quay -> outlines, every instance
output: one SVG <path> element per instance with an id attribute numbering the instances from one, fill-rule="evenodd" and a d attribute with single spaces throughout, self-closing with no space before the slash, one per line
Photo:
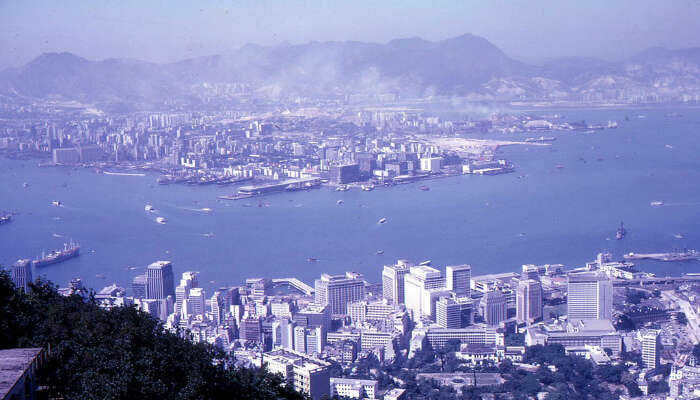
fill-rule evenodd
<path id="1" fill-rule="evenodd" d="M 296 278 L 280 278 L 276 279 L 272 279 L 273 287 L 284 286 L 290 286 L 304 293 L 305 295 L 310 296 L 314 294 L 314 288 L 310 286 Z"/>

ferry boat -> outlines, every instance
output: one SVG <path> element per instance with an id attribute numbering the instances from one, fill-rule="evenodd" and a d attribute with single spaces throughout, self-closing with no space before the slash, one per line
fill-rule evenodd
<path id="1" fill-rule="evenodd" d="M 626 234 L 626 230 L 625 230 L 623 222 L 621 220 L 620 226 L 617 230 L 616 235 L 616 240 L 621 240 Z"/>
<path id="2" fill-rule="evenodd" d="M 80 245 L 72 241 L 69 243 L 64 243 L 63 249 L 53 250 L 48 254 L 42 253 L 41 258 L 32 261 L 32 265 L 35 267 L 41 267 L 57 263 L 79 256 L 80 250 Z"/>

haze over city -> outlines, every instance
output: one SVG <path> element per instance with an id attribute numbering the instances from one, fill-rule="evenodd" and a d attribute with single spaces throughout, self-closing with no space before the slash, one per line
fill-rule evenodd
<path id="1" fill-rule="evenodd" d="M 180 1 L 0 2 L 0 279 L 0 400 L 61 399 L 157 399 L 452 400 L 688 400 L 700 398 L 700 217 L 700 2 L 696 1 L 527 1 Z"/>
<path id="2" fill-rule="evenodd" d="M 555 58 L 575 56 L 595 57 L 616 61 L 650 47 L 660 46 L 670 48 L 700 46 L 700 1 L 682 0 L 664 3 L 651 0 L 564 2 L 552 0 L 532 1 L 351 1 L 213 1 L 191 2 L 178 0 L 145 2 L 128 0 L 120 2 L 49 1 L 3 2 L 0 6 L 0 68 L 20 66 L 42 53 L 68 51 L 92 60 L 111 58 L 132 58 L 156 62 L 171 62 L 193 57 L 224 53 L 249 43 L 269 46 L 285 43 L 300 44 L 312 41 L 359 41 L 384 43 L 397 38 L 420 37 L 427 40 L 441 40 L 467 33 L 485 37 L 513 57 L 532 63 L 541 63 Z"/>

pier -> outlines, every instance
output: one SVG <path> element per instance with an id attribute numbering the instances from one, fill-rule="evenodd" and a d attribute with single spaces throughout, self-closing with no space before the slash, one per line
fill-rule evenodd
<path id="1" fill-rule="evenodd" d="M 302 292 L 306 295 L 310 296 L 314 294 L 314 288 L 310 286 L 296 278 L 279 278 L 277 279 L 272 279 L 273 286 L 276 287 L 284 285 L 290 286 Z"/>

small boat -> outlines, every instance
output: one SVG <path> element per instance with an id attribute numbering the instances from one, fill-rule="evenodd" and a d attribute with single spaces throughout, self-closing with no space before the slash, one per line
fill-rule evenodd
<path id="1" fill-rule="evenodd" d="M 428 260 L 424 261 L 420 263 L 419 262 L 419 266 L 427 266 L 431 264 L 431 260 Z"/>
<path id="2" fill-rule="evenodd" d="M 649 204 L 652 206 L 656 206 L 656 207 L 664 205 L 664 202 L 662 201 L 653 201 Z"/>
<path id="3" fill-rule="evenodd" d="M 419 188 L 423 191 L 428 191 L 431 189 L 427 186 L 422 186 Z"/>
<path id="4" fill-rule="evenodd" d="M 339 205 L 343 204 L 343 200 L 337 200 L 336 204 L 337 203 Z"/>
<path id="5" fill-rule="evenodd" d="M 669 144 L 666 144 L 665 147 L 669 149 L 673 149 L 673 146 Z"/>
<path id="6" fill-rule="evenodd" d="M 308 259 L 307 257 L 307 261 L 310 262 L 316 262 L 319 260 L 316 258 L 309 257 Z"/>
<path id="7" fill-rule="evenodd" d="M 621 240 L 626 234 L 626 230 L 625 230 L 623 222 L 621 221 L 620 227 L 618 229 L 616 233 L 616 240 Z"/>
<path id="8" fill-rule="evenodd" d="M 383 224 L 388 220 L 385 218 L 381 218 L 378 222 L 378 224 Z"/>
<path id="9" fill-rule="evenodd" d="M 678 233 L 674 234 L 672 236 L 677 239 L 682 239 L 685 237 L 682 234 Z"/>
<path id="10" fill-rule="evenodd" d="M 30 185 L 26 182 L 24 182 L 23 185 L 24 188 L 28 188 L 29 186 Z"/>
<path id="11" fill-rule="evenodd" d="M 55 200 L 50 203 L 53 205 L 59 207 L 63 207 L 63 203 L 61 201 Z"/>
<path id="12" fill-rule="evenodd" d="M 362 187 L 361 187 L 363 191 L 370 191 L 374 190 L 375 186 L 373 185 L 362 185 Z"/>
<path id="13" fill-rule="evenodd" d="M 155 209 L 152 205 L 148 204 L 146 204 L 144 208 L 146 212 L 147 211 L 151 212 L 155 210 Z"/>
<path id="14" fill-rule="evenodd" d="M 556 167 L 558 169 L 563 169 L 564 167 L 563 165 L 559 164 L 557 164 Z"/>
<path id="15" fill-rule="evenodd" d="M 205 208 L 200 209 L 200 211 L 208 213 L 212 212 L 212 209 L 210 208 L 205 207 Z"/>
<path id="16" fill-rule="evenodd" d="M 157 217 L 156 220 L 156 222 L 160 224 L 164 224 L 166 223 L 166 219 L 163 217 Z"/>
<path id="17" fill-rule="evenodd" d="M 377 250 L 377 255 L 381 255 L 385 253 L 384 252 L 383 250 Z"/>
<path id="18" fill-rule="evenodd" d="M 12 218 L 12 215 L 10 214 L 6 214 L 4 215 L 0 215 L 0 225 L 11 222 Z"/>
<path id="19" fill-rule="evenodd" d="M 341 185 L 339 186 L 334 190 L 339 191 L 345 191 L 349 190 L 349 187 L 346 185 Z"/>

